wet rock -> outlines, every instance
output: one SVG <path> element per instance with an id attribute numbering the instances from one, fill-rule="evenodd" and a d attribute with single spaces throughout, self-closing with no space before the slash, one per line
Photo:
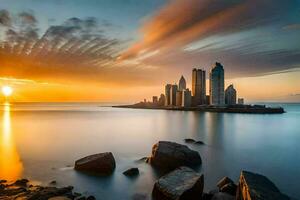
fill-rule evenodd
<path id="1" fill-rule="evenodd" d="M 190 168 L 186 167 L 180 167 L 162 177 L 155 183 L 152 194 L 155 200 L 194 200 L 199 199 L 202 195 L 204 184 L 204 176 L 197 173 Z"/>
<path id="2" fill-rule="evenodd" d="M 127 170 L 122 173 L 126 176 L 137 176 L 139 173 L 139 169 L 137 168 L 131 168 Z"/>
<path id="3" fill-rule="evenodd" d="M 213 196 L 213 194 L 207 193 L 203 193 L 202 198 L 201 200 L 211 200 Z"/>
<path id="4" fill-rule="evenodd" d="M 172 142 L 165 141 L 161 141 L 159 142 L 153 146 L 152 150 L 152 154 L 149 160 L 152 165 L 157 168 L 169 171 L 181 166 L 195 167 L 200 165 L 202 163 L 201 158 L 198 152 L 190 149 L 187 146 Z"/>
<path id="5" fill-rule="evenodd" d="M 224 186 L 227 184 L 232 183 L 234 184 L 234 180 L 233 182 L 229 177 L 226 177 L 222 178 L 217 184 L 217 188 L 218 186 L 219 190 Z"/>
<path id="6" fill-rule="evenodd" d="M 89 196 L 85 199 L 88 200 L 95 200 L 97 199 L 93 196 Z"/>
<path id="7" fill-rule="evenodd" d="M 18 186 L 26 187 L 28 182 L 30 181 L 26 179 L 20 179 L 18 180 L 14 183 L 12 184 Z"/>
<path id="8" fill-rule="evenodd" d="M 226 193 L 234 196 L 236 195 L 237 187 L 237 185 L 233 183 L 229 183 L 220 188 L 220 192 Z"/>
<path id="9" fill-rule="evenodd" d="M 85 172 L 94 173 L 102 175 L 108 175 L 112 173 L 116 167 L 115 160 L 112 153 L 111 152 L 107 152 L 105 153 L 101 153 L 88 156 L 78 160 L 75 163 L 75 170 L 83 171 Z"/>
<path id="10" fill-rule="evenodd" d="M 274 183 L 272 182 L 266 177 L 262 175 L 246 171 L 242 171 L 240 177 L 237 192 L 236 200 L 287 200 L 291 199 L 287 196 L 281 193 Z"/>
<path id="11" fill-rule="evenodd" d="M 188 138 L 183 140 L 187 143 L 195 143 L 195 140 L 190 138 Z"/>
<path id="12" fill-rule="evenodd" d="M 206 144 L 202 141 L 196 141 L 195 144 L 202 145 Z"/>
<path id="13" fill-rule="evenodd" d="M 226 193 L 219 192 L 215 194 L 214 194 L 211 200 L 235 200 L 235 197 Z"/>

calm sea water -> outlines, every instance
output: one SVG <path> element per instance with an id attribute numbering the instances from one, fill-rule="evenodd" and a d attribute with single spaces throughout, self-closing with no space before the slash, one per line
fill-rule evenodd
<path id="1" fill-rule="evenodd" d="M 272 104 L 282 106 L 287 110 L 286 114 L 266 115 L 186 112 L 182 111 L 147 110 L 122 109 L 107 107 L 101 107 L 101 104 L 15 104 L 11 105 L 1 105 L 0 138 L 0 178 L 12 180 L 21 177 L 26 177 L 37 183 L 47 185 L 51 180 L 56 180 L 58 186 L 74 185 L 76 191 L 87 194 L 94 195 L 99 199 L 131 199 L 136 194 L 150 194 L 157 175 L 149 165 L 135 160 L 150 155 L 153 144 L 160 140 L 167 140 L 182 143 L 184 138 L 192 138 L 203 141 L 207 144 L 203 146 L 187 145 L 197 151 L 201 154 L 203 165 L 198 171 L 205 174 L 205 189 L 214 189 L 217 181 L 225 175 L 237 181 L 241 170 L 248 170 L 266 175 L 279 187 L 281 191 L 296 198 L 300 198 L 300 144 L 300 104 Z M 109 177 L 95 177 L 76 172 L 72 168 L 75 160 L 87 155 L 107 151 L 112 151 L 115 157 L 117 166 L 113 175 Z M 134 179 L 126 178 L 121 172 L 131 167 L 139 167 L 141 175 Z"/>

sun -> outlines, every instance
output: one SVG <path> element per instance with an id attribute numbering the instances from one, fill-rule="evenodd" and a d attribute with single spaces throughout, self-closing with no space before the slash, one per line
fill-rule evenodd
<path id="1" fill-rule="evenodd" d="M 13 89 L 9 86 L 2 86 L 2 91 L 3 95 L 7 97 L 11 96 L 11 95 L 13 91 Z"/>

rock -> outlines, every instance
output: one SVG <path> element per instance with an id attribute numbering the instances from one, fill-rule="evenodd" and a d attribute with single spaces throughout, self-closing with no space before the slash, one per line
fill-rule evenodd
<path id="1" fill-rule="evenodd" d="M 202 163 L 201 158 L 198 152 L 190 149 L 187 146 L 179 144 L 172 142 L 165 141 L 161 141 L 159 142 L 153 146 L 152 150 L 152 154 L 149 160 L 152 165 L 157 168 L 169 171 L 181 166 L 195 167 L 201 164 Z"/>
<path id="2" fill-rule="evenodd" d="M 190 138 L 188 138 L 183 140 L 187 143 L 195 143 L 195 140 Z"/>
<path id="3" fill-rule="evenodd" d="M 218 186 L 219 190 L 224 186 L 227 184 L 232 183 L 234 183 L 234 181 L 232 181 L 229 177 L 226 177 L 222 178 L 217 184 L 217 188 Z"/>
<path id="4" fill-rule="evenodd" d="M 97 199 L 93 196 L 89 196 L 85 199 L 88 200 L 95 200 Z"/>
<path id="5" fill-rule="evenodd" d="M 237 187 L 237 185 L 233 183 L 229 183 L 220 188 L 220 192 L 226 193 L 234 196 L 236 195 Z"/>
<path id="6" fill-rule="evenodd" d="M 75 162 L 75 170 L 83 171 L 86 172 L 99 174 L 103 175 L 107 175 L 111 174 L 114 170 L 116 165 L 115 164 L 115 160 L 112 153 L 111 152 L 107 152 L 105 153 L 101 153 L 88 156 L 80 159 Z"/>
<path id="7" fill-rule="evenodd" d="M 137 176 L 139 173 L 139 169 L 137 168 L 131 168 L 127 170 L 122 173 L 126 176 Z"/>
<path id="8" fill-rule="evenodd" d="M 54 180 L 49 183 L 51 185 L 56 185 L 58 183 Z"/>
<path id="9" fill-rule="evenodd" d="M 213 196 L 213 194 L 207 193 L 203 193 L 202 198 L 201 200 L 211 200 Z"/>
<path id="10" fill-rule="evenodd" d="M 196 141 L 195 144 L 203 145 L 206 144 L 202 141 Z"/>
<path id="11" fill-rule="evenodd" d="M 18 180 L 14 183 L 12 184 L 18 186 L 26 187 L 28 182 L 30 181 L 26 179 L 20 179 Z"/>
<path id="12" fill-rule="evenodd" d="M 211 200 L 235 200 L 235 197 L 226 193 L 219 192 L 215 194 L 214 194 Z"/>
<path id="13" fill-rule="evenodd" d="M 204 176 L 197 173 L 190 168 L 182 166 L 178 168 L 164 176 L 159 179 L 154 185 L 152 195 L 155 200 L 195 200 L 201 198 L 203 190 L 204 184 Z"/>
<path id="14" fill-rule="evenodd" d="M 0 184 L 6 183 L 8 181 L 6 180 L 0 180 Z"/>
<path id="15" fill-rule="evenodd" d="M 52 197 L 47 200 L 71 200 L 71 199 L 64 196 L 54 196 L 56 197 Z"/>
<path id="16" fill-rule="evenodd" d="M 246 171 L 242 171 L 240 177 L 237 192 L 236 200 L 287 200 L 291 199 L 287 196 L 281 193 L 274 183 L 272 182 L 266 177 L 262 175 Z"/>

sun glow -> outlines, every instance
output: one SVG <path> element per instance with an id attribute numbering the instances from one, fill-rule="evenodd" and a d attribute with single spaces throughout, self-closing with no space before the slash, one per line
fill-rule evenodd
<path id="1" fill-rule="evenodd" d="M 2 92 L 5 97 L 7 97 L 11 96 L 11 95 L 13 91 L 13 89 L 9 86 L 3 86 L 2 88 Z"/>

